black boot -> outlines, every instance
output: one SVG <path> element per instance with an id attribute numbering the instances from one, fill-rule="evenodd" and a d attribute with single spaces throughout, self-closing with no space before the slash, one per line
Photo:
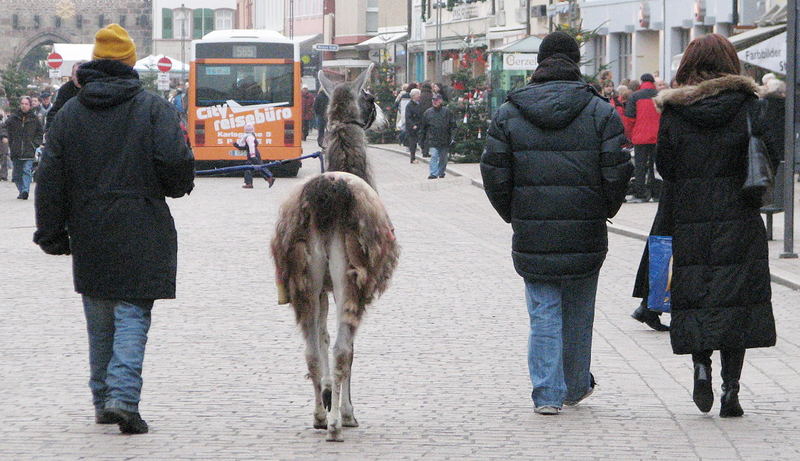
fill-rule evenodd
<path id="1" fill-rule="evenodd" d="M 647 308 L 643 301 L 631 316 L 631 317 L 640 322 L 644 323 L 654 330 L 657 331 L 668 331 L 670 330 L 669 326 L 663 325 L 660 320 L 659 314 Z"/>
<path id="2" fill-rule="evenodd" d="M 714 398 L 713 393 L 711 379 L 711 368 L 710 364 L 694 362 L 694 379 L 693 400 L 699 410 L 704 413 L 708 413 L 712 407 Z"/>
<path id="3" fill-rule="evenodd" d="M 118 423 L 120 430 L 123 434 L 143 434 L 148 432 L 149 430 L 147 423 L 143 420 L 138 412 L 130 412 L 117 408 L 106 408 L 102 414 L 105 419 L 111 423 Z"/>
<path id="4" fill-rule="evenodd" d="M 739 385 L 739 381 L 733 381 L 735 382 L 723 383 L 722 388 L 723 392 L 721 399 L 720 417 L 739 417 L 743 416 L 743 410 L 740 405 L 738 397 Z"/>

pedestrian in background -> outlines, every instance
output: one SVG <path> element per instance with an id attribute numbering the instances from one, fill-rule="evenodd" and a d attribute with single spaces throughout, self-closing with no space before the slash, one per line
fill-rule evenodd
<path id="1" fill-rule="evenodd" d="M 12 161 L 12 180 L 17 187 L 19 194 L 17 199 L 28 200 L 30 187 L 33 179 L 32 172 L 36 149 L 41 145 L 43 137 L 43 129 L 42 124 L 32 107 L 30 96 L 22 96 L 20 100 L 20 105 L 18 109 L 8 116 L 2 127 L 0 134 L 3 144 L 8 146 L 10 157 Z"/>
<path id="2" fill-rule="evenodd" d="M 635 176 L 634 193 L 630 203 L 641 203 L 650 201 L 653 197 L 658 198 L 658 189 L 654 172 L 655 150 L 660 116 L 655 107 L 653 99 L 658 93 L 655 86 L 655 80 L 652 75 L 646 73 L 641 76 L 642 83 L 640 89 L 632 94 L 626 104 L 625 118 L 630 134 L 630 141 L 634 144 L 635 166 Z"/>
<path id="3" fill-rule="evenodd" d="M 245 152 L 248 164 L 253 165 L 262 165 L 263 161 L 258 150 L 258 140 L 255 134 L 253 124 L 247 123 L 245 126 L 245 132 L 240 139 L 233 144 L 236 148 Z M 246 189 L 253 189 L 253 170 L 248 169 L 244 171 L 244 184 L 242 187 Z M 258 169 L 259 174 L 267 181 L 270 187 L 274 184 L 274 177 L 268 174 L 262 169 Z"/>
<path id="4" fill-rule="evenodd" d="M 480 166 L 486 193 L 501 218 L 512 224 L 514 233 L 512 247 L 515 270 L 523 277 L 530 322 L 528 361 L 535 412 L 544 415 L 557 415 L 564 405 L 575 405 L 593 392 L 595 381 L 590 371 L 592 332 L 598 276 L 608 249 L 606 220 L 614 216 L 622 204 L 632 168 L 629 155 L 623 153 L 623 127 L 617 112 L 581 78 L 579 44 L 568 34 L 558 31 L 547 35 L 539 47 L 538 65 L 528 86 L 511 92 L 492 120 Z"/>
<path id="5" fill-rule="evenodd" d="M 8 151 L 9 153 L 9 147 L 7 143 L 0 143 L 0 181 L 8 181 L 8 173 L 9 165 L 10 161 Z M 6 117 L 6 112 L 0 107 L 0 127 L 5 123 Z M 0 128 L 0 133 L 2 133 L 2 129 Z"/>
<path id="6" fill-rule="evenodd" d="M 742 198 L 741 189 L 746 176 L 749 137 L 748 120 L 755 112 L 757 87 L 751 78 L 740 76 L 740 61 L 732 44 L 722 35 L 710 34 L 691 41 L 685 52 L 675 78 L 679 88 L 662 92 L 656 99 L 662 113 L 658 142 L 657 167 L 664 180 L 675 185 L 668 225 L 672 227 L 673 270 L 671 292 L 671 341 L 674 354 L 691 354 L 694 367 L 693 399 L 700 412 L 709 412 L 714 402 L 711 373 L 711 351 L 720 350 L 722 385 L 720 417 L 736 417 L 744 414 L 738 399 L 739 383 L 746 349 L 774 346 L 777 340 L 771 302 L 770 275 L 766 231 L 759 213 L 759 204 L 750 204 Z M 752 132 L 756 135 L 760 134 L 766 121 L 754 119 Z M 780 160 L 770 151 L 774 165 Z"/>
<path id="7" fill-rule="evenodd" d="M 410 94 L 409 84 L 404 84 L 396 99 L 395 104 L 396 112 L 397 114 L 395 127 L 398 132 L 398 141 L 401 145 L 405 145 L 406 137 L 405 114 L 405 110 L 411 99 Z"/>
<path id="8" fill-rule="evenodd" d="M 420 87 L 421 93 L 419 101 L 421 108 L 421 113 L 424 114 L 432 105 L 433 91 L 431 82 L 423 82 Z M 430 157 L 428 147 L 423 143 L 419 143 L 422 151 L 422 156 L 425 158 Z"/>
<path id="9" fill-rule="evenodd" d="M 424 112 L 420 123 L 419 136 L 420 142 L 428 148 L 431 155 L 428 179 L 444 178 L 449 154 L 449 149 L 454 143 L 456 124 L 455 118 L 451 111 L 443 105 L 443 98 L 439 93 L 435 93 L 432 98 L 432 107 Z"/>
<path id="10" fill-rule="evenodd" d="M 139 407 L 142 385 L 142 367 L 154 300 L 175 298 L 177 259 L 177 238 L 175 226 L 165 197 L 177 198 L 189 193 L 193 189 L 194 160 L 184 136 L 178 111 L 166 100 L 144 90 L 135 70 L 136 47 L 125 29 L 115 23 L 96 32 L 92 61 L 81 66 L 77 74 L 82 90 L 60 110 L 49 129 L 45 153 L 37 174 L 35 242 L 49 255 L 73 255 L 74 289 L 82 295 L 89 339 L 90 385 L 97 424 L 118 424 L 122 433 L 137 434 L 148 432 L 148 425 L 140 416 Z"/>
<path id="11" fill-rule="evenodd" d="M 39 114 L 40 120 L 44 123 L 47 114 L 52 107 L 51 99 L 51 95 L 50 91 L 45 90 L 39 95 L 40 101 Z"/>
<path id="12" fill-rule="evenodd" d="M 45 127 L 49 127 L 55 116 L 68 101 L 78 94 L 80 89 L 80 85 L 77 79 L 77 70 L 85 61 L 80 61 L 75 63 L 72 67 L 70 80 L 63 84 L 59 89 L 56 95 L 56 99 L 47 114 Z"/>
<path id="13" fill-rule="evenodd" d="M 302 131 L 303 135 L 302 140 L 305 141 L 312 126 L 315 113 L 314 110 L 314 103 L 315 99 L 314 94 L 310 92 L 307 86 L 303 86 L 301 91 L 302 109 L 302 116 L 303 120 Z"/>
<path id="14" fill-rule="evenodd" d="M 315 113 L 318 132 L 317 137 L 318 147 L 323 148 L 324 144 L 324 139 L 327 122 L 326 120 L 327 116 L 327 110 L 329 102 L 328 96 L 322 88 L 321 88 L 316 96 L 313 107 L 314 115 Z"/>
<path id="15" fill-rule="evenodd" d="M 406 142 L 410 153 L 410 163 L 415 164 L 419 162 L 416 159 L 416 154 L 417 146 L 421 141 L 418 137 L 424 112 L 420 102 L 422 90 L 415 88 L 410 91 L 410 101 L 405 109 Z"/>

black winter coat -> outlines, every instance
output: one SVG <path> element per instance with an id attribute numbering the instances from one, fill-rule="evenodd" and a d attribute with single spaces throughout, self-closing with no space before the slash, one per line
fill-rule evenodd
<path id="1" fill-rule="evenodd" d="M 766 232 L 757 207 L 749 206 L 741 197 L 740 192 L 745 177 L 748 140 L 746 121 L 747 112 L 754 109 L 756 87 L 752 79 L 733 75 L 702 82 L 698 85 L 663 91 L 655 100 L 663 110 L 659 135 L 656 160 L 658 170 L 665 180 L 674 183 L 673 206 L 669 218 L 673 231 L 673 259 L 671 339 L 673 351 L 678 355 L 706 350 L 735 349 L 773 346 L 777 340 L 772 312 L 770 278 Z"/>
<path id="2" fill-rule="evenodd" d="M 56 116 L 49 130 L 45 154 L 37 174 L 36 205 L 37 230 L 33 239 L 48 254 L 72 254 L 75 288 L 77 292 L 94 297 L 112 299 L 158 299 L 175 297 L 177 258 L 177 234 L 165 197 L 180 197 L 193 190 L 194 158 L 185 140 L 176 108 L 162 98 L 144 91 L 136 73 L 132 68 L 116 61 L 98 60 L 82 65 L 78 73 L 82 88 L 78 96 L 68 101 Z"/>
<path id="3" fill-rule="evenodd" d="M 61 86 L 58 91 L 54 102 L 46 115 L 45 122 L 45 127 L 49 127 L 56 115 L 66 103 L 68 101 L 78 94 L 80 89 L 70 80 Z"/>
<path id="4" fill-rule="evenodd" d="M 486 147 L 481 159 L 481 171 L 486 192 L 493 206 L 504 220 L 512 224 L 514 232 L 512 245 L 514 265 L 518 273 L 527 280 L 548 281 L 585 278 L 598 272 L 605 258 L 608 245 L 606 219 L 615 215 L 621 205 L 632 170 L 629 156 L 620 148 L 625 141 L 622 124 L 616 110 L 580 79 L 579 69 L 565 57 L 551 57 L 541 63 L 534 76 L 535 83 L 510 93 L 507 100 L 497 111 L 489 129 Z"/>
<path id="5" fill-rule="evenodd" d="M 406 123 L 406 131 L 411 136 L 416 136 L 421 127 L 424 111 L 421 104 L 412 100 L 408 104 L 405 111 Z"/>
<path id="6" fill-rule="evenodd" d="M 0 138 L 7 137 L 9 141 L 9 152 L 12 160 L 31 160 L 35 158 L 35 151 L 42 144 L 43 130 L 42 123 L 36 115 L 33 108 L 28 113 L 24 113 L 20 110 L 16 111 L 9 116 L 4 123 L 0 134 Z"/>
<path id="7" fill-rule="evenodd" d="M 419 140 L 422 145 L 437 148 L 448 147 L 451 143 L 455 134 L 456 124 L 455 118 L 451 111 L 445 107 L 441 106 L 438 110 L 434 107 L 429 108 L 423 115 L 419 135 Z"/>

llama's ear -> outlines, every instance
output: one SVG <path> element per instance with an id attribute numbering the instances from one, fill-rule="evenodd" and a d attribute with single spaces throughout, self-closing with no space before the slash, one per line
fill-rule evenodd
<path id="1" fill-rule="evenodd" d="M 374 67 L 374 63 L 371 63 L 367 69 L 360 74 L 354 82 L 355 87 L 357 92 L 359 92 L 364 89 Z"/>
<path id="2" fill-rule="evenodd" d="M 323 70 L 319 70 L 318 74 L 318 78 L 322 87 L 323 91 L 328 95 L 328 97 L 332 98 L 333 93 L 336 86 L 333 82 L 326 77 Z"/>

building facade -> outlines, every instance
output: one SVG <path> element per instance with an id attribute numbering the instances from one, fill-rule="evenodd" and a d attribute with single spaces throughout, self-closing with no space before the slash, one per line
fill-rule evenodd
<path id="1" fill-rule="evenodd" d="M 233 29 L 235 25 L 236 0 L 152 0 L 153 28 L 152 32 L 153 46 L 153 54 L 163 54 L 188 63 L 191 58 L 191 41 L 202 37 L 211 31 Z"/>
<path id="2" fill-rule="evenodd" d="M 597 35 L 585 51 L 587 62 L 584 66 L 584 73 L 594 75 L 605 69 L 610 70 L 614 81 L 637 78 L 644 72 L 661 75 L 668 82 L 674 74 L 673 57 L 682 53 L 692 39 L 713 32 L 728 36 L 736 32 L 736 27 L 753 27 L 766 10 L 767 2 L 763 0 L 741 0 L 734 2 L 727 0 L 584 0 L 579 3 L 583 29 L 598 31 Z"/>
<path id="3" fill-rule="evenodd" d="M 15 58 L 23 58 L 42 45 L 57 43 L 93 43 L 96 31 L 112 23 L 117 23 L 125 27 L 136 44 L 139 56 L 147 56 L 151 51 L 152 11 L 149 0 L 23 0 L 3 2 L 0 18 L 0 32 L 5 40 L 0 50 L 0 67 Z"/>

